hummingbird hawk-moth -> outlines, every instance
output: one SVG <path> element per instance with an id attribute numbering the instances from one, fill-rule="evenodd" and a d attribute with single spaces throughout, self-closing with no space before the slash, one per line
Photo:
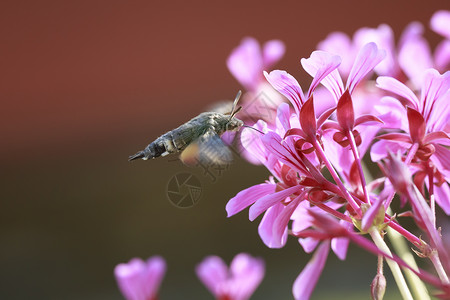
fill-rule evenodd
<path id="1" fill-rule="evenodd" d="M 225 164 L 231 162 L 232 158 L 232 153 L 219 137 L 226 131 L 237 131 L 243 126 L 245 126 L 243 122 L 235 117 L 242 107 L 236 108 L 237 104 L 242 93 L 239 91 L 233 103 L 230 113 L 206 112 L 200 114 L 194 118 L 175 129 L 164 134 L 151 143 L 143 150 L 129 157 L 129 161 L 141 158 L 145 160 L 174 153 L 181 152 L 180 159 L 186 163 L 191 164 L 197 160 L 203 163 L 218 164 Z"/>

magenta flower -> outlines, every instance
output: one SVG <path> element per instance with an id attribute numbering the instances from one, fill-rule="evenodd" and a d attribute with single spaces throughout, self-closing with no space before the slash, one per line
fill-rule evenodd
<path id="1" fill-rule="evenodd" d="M 228 68 L 235 78 L 249 91 L 254 91 L 259 89 L 259 85 L 264 83 L 263 71 L 269 69 L 281 59 L 284 54 L 285 50 L 284 44 L 278 40 L 272 40 L 267 42 L 263 45 L 262 49 L 257 40 L 250 37 L 248 37 L 243 39 L 240 45 L 232 51 L 227 60 L 227 64 Z"/>
<path id="2" fill-rule="evenodd" d="M 383 52 L 378 50 L 376 45 L 372 43 L 363 48 L 356 61 L 350 75 L 345 88 L 336 70 L 340 62 L 339 58 L 323 52 L 313 52 L 310 59 L 301 61 L 305 67 L 314 77 L 306 96 L 295 78 L 283 71 L 273 71 L 264 75 L 274 88 L 287 97 L 295 108 L 296 113 L 291 114 L 288 107 L 284 105 L 279 107 L 276 121 L 277 127 L 275 131 L 270 131 L 259 137 L 259 141 L 251 143 L 249 151 L 255 151 L 255 155 L 261 159 L 263 164 L 268 165 L 273 175 L 280 181 L 276 184 L 272 182 L 252 187 L 236 195 L 227 205 L 228 217 L 251 205 L 249 212 L 249 219 L 253 221 L 262 213 L 266 212 L 259 226 L 260 236 L 266 245 L 275 248 L 283 247 L 287 237 L 288 224 L 299 203 L 308 198 L 309 193 L 313 187 L 328 190 L 334 194 L 339 188 L 329 185 L 323 176 L 316 168 L 320 163 L 311 145 L 318 143 L 316 139 L 320 127 L 334 109 L 327 110 L 316 119 L 313 100 L 311 94 L 320 82 L 330 89 L 337 100 L 343 95 L 345 90 L 352 92 L 358 83 L 383 57 Z M 278 161 L 279 165 L 272 164 L 273 159 Z"/>
<path id="3" fill-rule="evenodd" d="M 128 300 L 157 300 L 158 290 L 166 270 L 166 264 L 163 258 L 158 256 L 155 256 L 145 261 L 139 258 L 134 258 L 127 263 L 121 263 L 115 267 L 114 272 L 119 288 L 123 295 Z"/>
<path id="4" fill-rule="evenodd" d="M 436 68 L 439 70 L 447 70 L 450 66 L 450 11 L 441 10 L 435 13 L 431 19 L 430 25 L 433 30 L 441 35 L 445 38 L 436 48 L 435 52 L 435 56 Z"/>
<path id="5" fill-rule="evenodd" d="M 416 179 L 416 184 L 420 187 L 427 185 L 436 198 L 437 202 L 447 214 L 450 214 L 450 189 L 448 185 L 450 181 L 450 151 L 448 147 L 450 143 L 450 122 L 450 72 L 441 75 L 435 69 L 430 69 L 425 72 L 420 99 L 405 85 L 391 77 L 380 77 L 377 81 L 378 86 L 399 96 L 398 103 L 403 103 L 404 107 L 392 102 L 396 101 L 391 97 L 386 99 L 386 110 L 397 110 L 402 118 L 408 121 L 400 124 L 400 128 L 407 133 L 391 133 L 380 136 L 381 140 L 372 146 L 371 155 L 373 161 L 378 161 L 388 155 L 388 151 L 401 151 L 405 156 L 408 150 L 410 159 L 414 164 Z M 429 182 L 434 182 L 431 187 Z"/>
<path id="6" fill-rule="evenodd" d="M 249 255 L 244 253 L 239 253 L 233 260 L 229 268 L 220 257 L 214 256 L 207 257 L 197 266 L 196 271 L 198 277 L 214 296 L 218 300 L 245 300 L 249 299 L 261 282 L 264 276 L 265 268 L 263 260 L 259 258 L 254 258 Z"/>

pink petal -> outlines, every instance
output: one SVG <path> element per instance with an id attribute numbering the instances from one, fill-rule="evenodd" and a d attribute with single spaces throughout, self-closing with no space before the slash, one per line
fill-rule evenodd
<path id="1" fill-rule="evenodd" d="M 421 108 L 420 110 L 427 121 L 431 112 L 435 106 L 435 101 L 446 93 L 447 93 L 450 88 L 450 71 L 440 75 L 439 72 L 434 69 L 428 69 L 425 74 L 422 88 L 421 101 Z"/>
<path id="2" fill-rule="evenodd" d="M 298 114 L 300 108 L 305 101 L 302 89 L 301 88 L 296 79 L 285 71 L 275 70 L 268 73 L 264 70 L 264 75 L 269 83 L 273 86 L 273 88 L 279 92 L 287 98 L 292 104 Z"/>
<path id="3" fill-rule="evenodd" d="M 446 180 L 450 183 L 450 151 L 447 147 L 435 144 L 435 152 L 431 157 L 430 159 L 432 160 L 434 165 L 435 165 L 439 172 L 443 174 Z"/>
<path id="4" fill-rule="evenodd" d="M 447 182 L 445 182 L 440 186 L 434 186 L 435 198 L 437 203 L 443 210 L 447 215 L 450 215 L 450 190 L 449 186 Z"/>
<path id="5" fill-rule="evenodd" d="M 263 69 L 263 60 L 260 46 L 256 39 L 249 37 L 243 39 L 240 45 L 233 50 L 227 60 L 227 65 L 229 70 L 236 79 L 248 90 L 252 90 L 262 80 L 261 73 Z"/>
<path id="6" fill-rule="evenodd" d="M 315 90 L 318 85 L 331 73 L 336 70 L 337 71 L 330 75 L 332 76 L 336 76 L 336 79 L 341 77 L 336 75 L 338 74 L 337 69 L 341 63 L 341 59 L 340 56 L 332 56 L 330 60 L 327 64 L 323 64 L 322 67 L 321 65 L 315 74 L 312 82 L 308 91 L 307 97 L 310 97 Z M 313 56 L 314 52 L 313 54 L 310 56 Z"/>
<path id="7" fill-rule="evenodd" d="M 402 46 L 399 51 L 399 58 L 398 56 L 399 63 L 402 69 L 408 77 L 413 81 L 416 86 L 420 86 L 423 79 L 423 74 L 425 70 L 433 66 L 433 61 L 430 47 L 427 41 L 421 36 L 417 36 L 408 39 L 404 41 Z"/>
<path id="8" fill-rule="evenodd" d="M 327 36 L 326 39 L 320 42 L 317 47 L 320 50 L 322 50 L 332 54 L 340 56 L 343 59 L 339 67 L 339 70 L 346 78 L 350 72 L 355 54 L 353 48 L 352 41 L 349 36 L 342 32 L 333 32 Z"/>
<path id="9" fill-rule="evenodd" d="M 263 64 L 265 69 L 268 69 L 278 62 L 283 56 L 285 52 L 285 46 L 283 42 L 279 40 L 273 40 L 266 42 L 263 47 Z"/>
<path id="10" fill-rule="evenodd" d="M 308 59 L 302 58 L 301 63 L 304 70 L 314 78 L 311 86 L 315 88 L 319 82 L 327 88 L 331 93 L 335 99 L 337 101 L 344 91 L 343 83 L 340 75 L 336 68 L 340 65 L 341 59 L 339 56 L 333 55 L 324 51 L 314 51 Z M 310 88 L 310 92 L 312 92 L 313 88 Z"/>
<path id="11" fill-rule="evenodd" d="M 427 124 L 427 128 L 428 132 L 439 131 L 443 131 L 450 132 L 449 128 L 446 127 L 450 125 L 450 105 L 448 105 L 450 102 L 450 88 L 445 94 L 441 96 L 436 100 L 434 104 L 434 108 L 431 108 L 431 111 L 428 117 Z"/>
<path id="12" fill-rule="evenodd" d="M 344 148 L 335 142 L 332 137 L 333 135 L 333 131 L 329 131 L 323 136 L 324 150 L 327 157 L 331 162 L 338 172 L 342 175 L 348 171 L 348 166 L 353 162 L 354 158 L 351 151 L 348 147 Z"/>
<path id="13" fill-rule="evenodd" d="M 274 239 L 273 236 L 273 224 L 280 213 L 281 213 L 285 206 L 280 203 L 278 203 L 268 209 L 264 215 L 258 227 L 258 232 L 262 240 L 267 247 L 272 248 L 282 248 L 285 244 L 280 243 L 280 239 Z M 281 239 L 282 242 L 286 242 L 287 234 L 287 226 L 284 233 L 285 238 Z"/>
<path id="14" fill-rule="evenodd" d="M 230 145 L 234 140 L 236 136 L 237 132 L 235 131 L 225 131 L 220 137 L 222 140 L 226 145 Z"/>
<path id="15" fill-rule="evenodd" d="M 348 78 L 346 87 L 347 87 L 350 93 L 352 93 L 357 84 L 377 65 L 385 58 L 386 54 L 385 50 L 380 50 L 375 43 L 372 42 L 367 44 L 359 51 L 358 55 L 355 60 L 354 64 Z"/>
<path id="16" fill-rule="evenodd" d="M 320 241 L 320 240 L 310 237 L 306 237 L 308 238 L 299 238 L 299 242 L 303 249 L 306 253 L 310 253 L 314 251 Z"/>
<path id="17" fill-rule="evenodd" d="M 390 26 L 385 24 L 381 24 L 376 28 L 362 28 L 357 31 L 354 36 L 355 43 L 359 48 L 370 42 L 375 42 L 379 48 L 386 51 L 386 58 L 377 65 L 374 69 L 379 75 L 384 75 L 393 76 L 397 75 L 399 71 L 399 67 L 397 61 L 395 50 L 395 45 L 394 34 Z"/>
<path id="18" fill-rule="evenodd" d="M 318 86 L 314 92 L 314 96 L 316 99 L 320 99 L 320 101 L 316 101 L 315 106 L 315 110 L 317 118 L 327 111 L 333 108 L 335 108 L 337 100 L 332 95 L 325 87 L 322 86 Z"/>
<path id="19" fill-rule="evenodd" d="M 442 144 L 448 144 L 450 141 L 450 135 L 447 133 L 443 131 L 435 131 L 426 135 L 426 136 L 423 141 L 424 144 L 427 144 L 431 142 Z"/>
<path id="20" fill-rule="evenodd" d="M 264 183 L 262 184 L 256 185 L 246 189 L 240 192 L 227 203 L 226 208 L 227 214 L 227 218 L 243 210 L 254 203 L 259 199 L 267 195 L 275 193 L 276 184 Z"/>
<path id="21" fill-rule="evenodd" d="M 408 127 L 408 123 L 405 117 L 406 113 L 405 107 L 402 105 L 400 101 L 395 98 L 388 96 L 384 96 L 381 100 L 379 105 L 375 105 L 375 109 L 378 114 L 378 116 L 383 122 L 385 128 L 391 128 L 402 129 L 406 131 Z"/>
<path id="22" fill-rule="evenodd" d="M 438 70 L 445 70 L 450 64 L 450 40 L 445 40 L 438 44 L 438 45 L 435 50 L 435 65 Z"/>
<path id="23" fill-rule="evenodd" d="M 406 100 L 408 101 L 408 105 L 412 106 L 413 108 L 418 109 L 419 103 L 419 101 L 413 92 L 405 85 L 396 79 L 391 77 L 383 76 L 381 76 L 376 79 L 377 87 L 381 88 L 381 89 L 389 91 L 402 97 Z"/>
<path id="24" fill-rule="evenodd" d="M 375 218 L 379 216 L 380 209 L 382 206 L 383 202 L 383 198 L 378 197 L 375 202 L 370 207 L 364 215 L 362 219 L 361 226 L 364 231 L 366 231 L 373 225 Z M 384 212 L 384 208 L 383 206 L 383 210 Z"/>
<path id="25" fill-rule="evenodd" d="M 146 271 L 146 266 L 144 261 L 140 259 L 136 258 L 131 260 L 126 264 L 124 263 L 120 264 L 115 267 L 114 272 L 118 285 L 124 297 L 128 300 L 135 300 L 144 299 L 148 296 L 145 291 L 144 285 L 145 283 L 142 279 Z"/>
<path id="26" fill-rule="evenodd" d="M 311 259 L 299 275 L 295 281 L 293 287 L 293 295 L 296 300 L 305 300 L 309 299 L 317 283 L 326 262 L 330 247 L 329 242 L 323 242 L 316 251 Z"/>
<path id="27" fill-rule="evenodd" d="M 407 149 L 405 146 L 395 142 L 384 140 L 382 140 L 377 142 L 371 147 L 371 151 L 370 153 L 371 159 L 373 162 L 377 162 L 384 158 L 388 156 L 388 151 L 394 153 L 398 153 L 396 152 L 401 151 L 402 153 Z"/>
<path id="28" fill-rule="evenodd" d="M 146 290 L 149 295 L 156 295 L 166 271 L 166 265 L 165 260 L 161 257 L 157 256 L 151 258 L 147 260 L 147 271 Z"/>
<path id="29" fill-rule="evenodd" d="M 277 112 L 276 124 L 277 128 L 277 132 L 278 132 L 280 136 L 284 136 L 285 133 L 291 128 L 290 121 L 290 109 L 288 104 L 287 103 L 283 103 L 279 105 Z"/>
<path id="30" fill-rule="evenodd" d="M 127 300 L 131 300 L 152 299 L 157 293 L 166 269 L 166 265 L 163 258 L 157 256 L 152 258 L 145 262 L 138 258 L 134 258 L 127 263 L 123 263 L 116 266 L 114 272 L 119 287 L 122 293 Z"/>
<path id="31" fill-rule="evenodd" d="M 249 161 L 255 164 L 262 163 L 266 163 L 269 155 L 269 152 L 262 142 L 261 139 L 261 133 L 249 128 L 244 128 L 241 133 L 241 139 L 240 141 L 246 152 L 250 153 L 251 160 Z M 252 126 L 263 132 L 268 132 L 267 125 L 264 121 L 260 120 Z"/>
<path id="32" fill-rule="evenodd" d="M 300 202 L 304 199 L 304 194 L 301 194 L 301 195 L 297 197 L 283 209 L 279 215 L 278 215 L 273 224 L 273 240 L 277 241 L 277 243 L 281 244 L 285 244 L 287 236 L 283 233 L 286 231 L 287 227 L 288 224 L 294 211 L 297 207 Z"/>
<path id="33" fill-rule="evenodd" d="M 293 221 L 291 227 L 292 231 L 294 232 L 298 232 L 303 230 L 306 229 L 311 226 L 312 217 L 308 214 L 308 209 L 310 209 L 310 205 L 308 201 L 302 201 L 297 207 L 297 208 L 293 213 L 291 217 Z"/>
<path id="34" fill-rule="evenodd" d="M 424 26 L 419 22 L 411 22 L 403 31 L 398 44 L 398 49 L 401 49 L 405 43 L 406 43 L 410 40 L 413 40 L 424 35 Z"/>
<path id="35" fill-rule="evenodd" d="M 301 186 L 293 186 L 275 193 L 267 195 L 257 200 L 250 208 L 249 212 L 249 216 L 250 222 L 254 220 L 263 212 L 274 205 L 284 200 L 288 197 L 302 188 Z"/>
<path id="36" fill-rule="evenodd" d="M 249 299 L 261 282 L 264 276 L 265 270 L 265 266 L 264 261 L 260 258 L 255 258 L 245 253 L 237 254 L 231 263 L 230 267 L 230 271 L 232 278 L 232 285 L 230 288 L 230 293 L 234 296 L 231 298 L 237 300 L 241 299 L 244 300 Z"/>
<path id="37" fill-rule="evenodd" d="M 361 125 L 357 127 L 357 129 L 360 133 L 362 141 L 361 146 L 360 144 L 358 148 L 360 153 L 360 155 L 362 158 L 368 150 L 369 150 L 372 145 L 376 135 L 377 135 L 378 131 L 380 130 L 378 126 L 367 126 Z"/>
<path id="38" fill-rule="evenodd" d="M 430 23 L 431 28 L 436 32 L 440 34 L 448 39 L 450 39 L 450 11 L 442 10 L 440 10 L 435 13 L 432 17 Z"/>
<path id="39" fill-rule="evenodd" d="M 219 285 L 227 279 L 228 275 L 228 267 L 220 257 L 214 256 L 207 256 L 196 268 L 196 272 L 198 277 L 214 296 L 217 296 L 218 292 Z"/>
<path id="40" fill-rule="evenodd" d="M 276 133 L 272 132 L 268 132 L 268 133 L 261 137 L 261 139 L 266 148 L 273 154 L 273 158 L 278 160 L 294 169 L 298 169 L 300 167 L 296 165 L 294 163 L 295 158 L 294 158 L 292 153 L 287 150 L 282 144 L 282 140 L 280 136 Z"/>
<path id="41" fill-rule="evenodd" d="M 344 237 L 340 237 L 338 238 L 333 238 L 331 241 L 331 248 L 336 255 L 340 260 L 345 260 L 350 240 L 349 239 L 349 238 Z M 352 224 L 343 220 L 340 220 L 340 224 L 348 229 L 348 231 L 351 231 L 353 226 Z"/>

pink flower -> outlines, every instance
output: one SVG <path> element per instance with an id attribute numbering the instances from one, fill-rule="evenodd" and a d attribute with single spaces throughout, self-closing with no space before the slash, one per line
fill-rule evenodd
<path id="1" fill-rule="evenodd" d="M 436 32 L 440 34 L 445 38 L 436 48 L 435 53 L 435 57 L 436 67 L 440 70 L 445 70 L 449 68 L 450 64 L 450 11 L 441 10 L 435 13 L 432 17 L 430 23 L 431 28 Z"/>
<path id="2" fill-rule="evenodd" d="M 432 29 L 443 36 L 447 39 L 450 40 L 450 11 L 446 10 L 440 10 L 433 14 L 430 23 Z"/>
<path id="3" fill-rule="evenodd" d="M 264 78 L 262 72 L 265 70 L 270 68 L 280 60 L 284 54 L 285 50 L 284 44 L 278 40 L 272 40 L 265 43 L 261 50 L 261 47 L 256 39 L 249 37 L 244 38 L 239 46 L 233 50 L 227 60 L 227 64 L 228 68 L 233 75 L 247 90 L 252 91 L 257 90 L 259 85 L 263 82 Z"/>
<path id="4" fill-rule="evenodd" d="M 321 81 L 321 82 L 329 92 L 337 105 L 337 121 L 328 120 L 324 123 L 323 130 L 325 148 L 325 152 L 332 162 L 334 166 L 343 176 L 348 178 L 348 174 L 345 174 L 344 170 L 348 171 L 354 158 L 349 148 L 343 129 L 354 132 L 357 145 L 362 157 L 368 148 L 373 138 L 380 128 L 371 125 L 379 121 L 374 114 L 378 114 L 373 110 L 373 106 L 378 102 L 378 98 L 371 93 L 366 93 L 363 87 L 362 92 L 357 88 L 361 81 L 382 61 L 385 56 L 385 51 L 379 49 L 375 43 L 371 42 L 363 46 L 357 54 L 355 60 L 348 73 L 346 84 L 344 87 L 343 79 L 337 69 L 334 70 Z M 323 51 L 314 51 L 308 59 L 302 59 L 302 64 L 306 71 L 312 76 L 316 77 L 320 69 L 331 61 L 337 59 L 332 55 Z M 315 100 L 315 104 L 321 102 Z M 355 118 L 356 115 L 361 117 Z M 356 97 L 352 96 L 356 93 Z M 344 125 L 344 121 L 348 123 Z M 337 141 L 340 145 L 336 144 Z"/>
<path id="5" fill-rule="evenodd" d="M 310 59 L 301 61 L 314 78 L 306 96 L 295 78 L 283 71 L 265 72 L 265 76 L 272 86 L 289 99 L 297 112 L 291 114 L 289 108 L 284 104 L 279 107 L 277 115 L 275 131 L 270 130 L 263 135 L 259 134 L 257 140 L 249 144 L 248 151 L 254 151 L 254 155 L 260 159 L 262 163 L 266 165 L 279 182 L 272 182 L 252 187 L 236 195 L 227 205 L 228 217 L 250 206 L 249 217 L 251 221 L 255 220 L 260 214 L 265 213 L 259 226 L 259 234 L 266 245 L 272 248 L 282 248 L 286 242 L 289 222 L 298 205 L 307 198 L 311 199 L 309 192 L 314 188 L 321 189 L 334 194 L 339 189 L 329 184 L 317 168 L 320 164 L 312 146 L 316 141 L 317 136 L 320 132 L 319 128 L 335 108 L 327 110 L 316 118 L 312 93 L 320 82 L 329 88 L 338 100 L 347 91 L 353 91 L 357 84 L 383 57 L 383 51 L 379 51 L 374 43 L 365 46 L 361 51 L 353 67 L 345 88 L 339 75 L 336 70 L 340 62 L 339 58 L 323 52 L 313 52 Z M 330 209 L 325 205 L 322 209 Z"/>
<path id="6" fill-rule="evenodd" d="M 263 260 L 259 258 L 254 258 L 245 253 L 241 253 L 235 256 L 231 264 L 229 269 L 222 259 L 216 256 L 208 256 L 197 266 L 196 271 L 198 277 L 214 296 L 219 300 L 245 300 L 249 299 L 261 282 L 264 276 L 265 268 Z"/>
<path id="7" fill-rule="evenodd" d="M 124 297 L 128 300 L 156 300 L 157 298 L 158 290 L 166 270 L 166 264 L 163 258 L 158 256 L 155 256 L 145 261 L 139 258 L 133 258 L 127 263 L 121 263 L 115 267 L 114 272 L 118 285 Z"/>
<path id="8" fill-rule="evenodd" d="M 378 77 L 377 86 L 399 96 L 397 102 L 392 97 L 385 99 L 386 110 L 397 110 L 402 118 L 408 121 L 402 123 L 400 128 L 407 133 L 391 133 L 380 136 L 383 140 L 376 143 L 371 150 L 372 161 L 378 161 L 388 155 L 388 150 L 405 152 L 412 149 L 414 156 L 410 158 L 415 165 L 416 178 L 420 180 L 415 182 L 422 188 L 425 184 L 429 186 L 429 179 L 434 183 L 434 192 L 437 203 L 450 215 L 450 190 L 446 182 L 450 182 L 450 151 L 448 147 L 450 143 L 449 129 L 450 111 L 450 72 L 441 75 L 435 69 L 430 69 L 425 72 L 420 100 L 407 86 L 392 77 Z M 401 102 L 404 106 L 397 104 Z"/>

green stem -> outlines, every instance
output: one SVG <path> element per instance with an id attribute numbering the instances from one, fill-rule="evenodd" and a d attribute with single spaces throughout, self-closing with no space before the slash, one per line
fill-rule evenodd
<path id="1" fill-rule="evenodd" d="M 401 234 L 389 227 L 387 228 L 388 236 L 395 251 L 397 255 L 403 259 L 407 264 L 416 270 L 418 270 L 418 267 L 412 254 L 409 250 L 408 246 Z M 406 278 L 411 288 L 411 290 L 415 297 L 415 299 L 419 299 L 430 300 L 430 296 L 426 287 L 422 280 L 415 274 L 410 270 L 406 268 L 402 268 L 405 273 Z"/>
<path id="2" fill-rule="evenodd" d="M 394 278 L 402 296 L 406 300 L 413 300 L 412 295 L 407 285 L 400 268 L 398 264 L 394 261 L 390 259 L 386 258 L 387 263 L 390 268 Z M 376 228 L 372 227 L 369 233 L 371 235 L 372 239 L 378 248 L 386 254 L 392 257 L 392 253 L 384 241 L 379 232 Z"/>

